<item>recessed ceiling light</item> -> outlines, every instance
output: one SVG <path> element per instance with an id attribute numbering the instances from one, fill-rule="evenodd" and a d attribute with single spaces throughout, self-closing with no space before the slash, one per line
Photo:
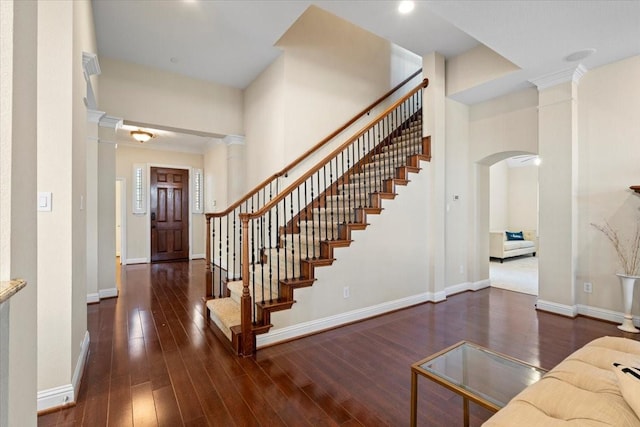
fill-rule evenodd
<path id="1" fill-rule="evenodd" d="M 404 0 L 399 3 L 398 8 L 398 12 L 402 14 L 407 14 L 411 12 L 414 8 L 415 6 L 414 1 Z"/>
<path id="2" fill-rule="evenodd" d="M 596 52 L 596 49 L 592 48 L 588 48 L 583 50 L 577 51 L 565 57 L 565 61 L 570 62 L 579 61 L 584 59 L 590 56 Z"/>

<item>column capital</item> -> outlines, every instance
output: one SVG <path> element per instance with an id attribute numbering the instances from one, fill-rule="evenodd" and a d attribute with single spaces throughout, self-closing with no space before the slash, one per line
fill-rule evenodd
<path id="1" fill-rule="evenodd" d="M 588 71 L 581 63 L 577 67 L 573 67 L 551 73 L 535 78 L 528 80 L 537 87 L 539 91 L 567 82 L 571 82 L 578 84 L 583 75 Z"/>

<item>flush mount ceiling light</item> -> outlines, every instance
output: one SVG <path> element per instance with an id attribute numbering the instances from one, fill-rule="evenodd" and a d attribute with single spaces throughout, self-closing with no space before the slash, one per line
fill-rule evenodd
<path id="1" fill-rule="evenodd" d="M 579 61 L 584 59 L 590 56 L 596 52 L 596 49 L 592 48 L 588 48 L 590 49 L 586 49 L 578 51 L 577 51 L 565 57 L 565 61 L 570 62 Z"/>
<path id="2" fill-rule="evenodd" d="M 147 142 L 148 141 L 155 136 L 152 133 L 144 131 L 143 131 L 139 129 L 130 132 L 131 136 L 136 140 L 141 143 Z"/>
<path id="3" fill-rule="evenodd" d="M 399 3 L 398 8 L 398 12 L 402 14 L 407 14 L 414 10 L 415 5 L 413 1 L 404 0 Z"/>

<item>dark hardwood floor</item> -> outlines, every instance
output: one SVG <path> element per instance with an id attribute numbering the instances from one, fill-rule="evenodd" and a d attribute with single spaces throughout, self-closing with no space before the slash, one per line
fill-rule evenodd
<path id="1" fill-rule="evenodd" d="M 237 358 L 221 343 L 202 314 L 204 262 L 128 265 L 121 270 L 120 297 L 88 306 L 88 327 L 91 339 L 88 360 L 75 406 L 38 417 L 38 426 L 181 426 L 385 426 L 407 426 L 410 413 L 410 364 L 461 340 L 468 340 L 548 369 L 588 341 L 606 335 L 637 337 L 622 333 L 612 324 L 586 318 L 570 319 L 534 310 L 535 297 L 498 289 L 488 289 L 454 295 L 441 304 L 424 304 L 287 343 L 260 350 L 254 358 Z M 449 426 L 462 425 L 462 401 L 460 397 L 421 377 L 419 384 L 419 425 Z M 478 426 L 492 414 L 488 411 L 471 404 L 471 423 Z"/>

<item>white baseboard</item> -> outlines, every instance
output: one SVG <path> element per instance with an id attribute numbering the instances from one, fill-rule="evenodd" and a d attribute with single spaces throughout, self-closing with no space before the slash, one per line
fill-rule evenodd
<path id="1" fill-rule="evenodd" d="M 87 304 L 99 303 L 101 299 L 117 297 L 118 295 L 118 291 L 117 286 L 113 288 L 100 290 L 98 293 L 93 293 L 87 294 Z"/>
<path id="2" fill-rule="evenodd" d="M 205 254 L 203 253 L 199 254 L 192 254 L 190 257 L 190 259 L 194 260 L 195 259 L 205 259 Z"/>
<path id="3" fill-rule="evenodd" d="M 578 314 L 577 305 L 570 306 L 549 301 L 538 299 L 536 305 L 537 309 L 540 310 L 549 312 L 572 318 Z"/>
<path id="4" fill-rule="evenodd" d="M 117 297 L 118 295 L 118 291 L 117 287 L 113 287 L 115 288 L 103 289 L 99 290 L 99 298 L 101 299 Z"/>
<path id="5" fill-rule="evenodd" d="M 490 283 L 489 279 L 479 281 L 475 282 L 464 282 L 459 284 L 453 285 L 446 287 L 444 293 L 448 296 L 462 292 L 469 291 L 475 291 L 489 287 Z"/>
<path id="6" fill-rule="evenodd" d="M 256 342 L 257 348 L 259 348 L 295 338 L 318 332 L 385 313 L 395 310 L 430 301 L 436 301 L 434 293 L 428 292 L 356 310 L 298 324 L 270 331 L 269 333 L 256 336 Z"/>
<path id="7" fill-rule="evenodd" d="M 129 258 L 131 259 L 127 259 L 126 262 L 127 265 L 132 264 L 139 264 L 148 263 L 148 259 L 146 258 Z"/>
<path id="8" fill-rule="evenodd" d="M 624 313 L 614 311 L 602 308 L 583 305 L 577 304 L 577 310 L 579 314 L 599 319 L 617 323 L 622 323 L 624 319 Z M 640 316 L 633 316 L 633 321 L 636 326 L 640 325 Z"/>
<path id="9" fill-rule="evenodd" d="M 475 282 L 473 282 L 471 290 L 476 291 L 486 288 L 490 287 L 491 284 L 489 279 L 486 279 Z"/>
<path id="10" fill-rule="evenodd" d="M 88 352 L 90 339 L 89 333 L 87 330 L 81 346 L 80 353 L 75 367 L 73 376 L 70 384 L 68 384 L 37 392 L 37 411 L 39 412 L 70 404 L 76 401 L 82 375 L 85 365 Z"/>
<path id="11" fill-rule="evenodd" d="M 87 294 L 87 304 L 90 304 L 97 303 L 100 301 L 100 297 L 99 293 L 89 293 L 91 294 Z"/>
<path id="12" fill-rule="evenodd" d="M 79 354 L 72 379 L 72 384 L 74 391 L 74 401 L 76 401 L 79 390 L 80 383 L 83 374 L 87 356 L 88 354 L 90 339 L 90 335 L 88 331 L 85 331 L 85 335 L 82 343 L 81 344 L 80 354 Z"/>

